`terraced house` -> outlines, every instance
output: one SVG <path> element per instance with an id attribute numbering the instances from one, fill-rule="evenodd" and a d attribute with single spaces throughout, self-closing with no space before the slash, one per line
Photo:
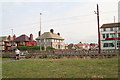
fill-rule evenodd
<path id="1" fill-rule="evenodd" d="M 101 27 L 101 44 L 102 42 L 101 47 L 103 49 L 119 49 L 120 47 L 120 23 L 111 23 L 107 24 L 103 24 Z"/>
<path id="2" fill-rule="evenodd" d="M 48 47 L 52 47 L 56 49 L 65 49 L 65 46 L 63 41 L 65 40 L 60 36 L 60 33 L 56 33 L 58 34 L 54 33 L 54 30 L 52 29 L 51 28 L 50 32 L 45 32 L 41 35 L 40 35 L 36 38 L 37 42 L 37 46 L 44 46 L 45 48 Z"/>

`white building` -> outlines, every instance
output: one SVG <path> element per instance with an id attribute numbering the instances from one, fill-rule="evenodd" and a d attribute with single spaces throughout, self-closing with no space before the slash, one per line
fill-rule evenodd
<path id="1" fill-rule="evenodd" d="M 103 24 L 101 27 L 101 49 L 119 49 L 120 45 L 120 23 L 110 23 L 108 24 Z"/>
<path id="2" fill-rule="evenodd" d="M 57 34 L 53 32 L 55 31 L 52 29 L 51 28 L 50 32 L 45 32 L 40 36 L 36 38 L 37 42 L 37 46 L 44 46 L 45 48 L 50 46 L 51 47 L 55 48 L 56 49 L 65 49 L 65 46 L 63 41 L 65 40 L 60 36 L 60 33 Z"/>

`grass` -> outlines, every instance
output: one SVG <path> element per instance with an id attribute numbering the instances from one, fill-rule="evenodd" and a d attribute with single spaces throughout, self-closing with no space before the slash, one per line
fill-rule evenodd
<path id="1" fill-rule="evenodd" d="M 66 58 L 62 59 L 27 59 L 21 60 L 10 62 L 6 62 L 2 64 L 3 68 L 3 78 L 117 78 L 118 76 L 118 58 L 99 59 L 85 59 L 75 58 L 71 58 L 69 59 Z"/>

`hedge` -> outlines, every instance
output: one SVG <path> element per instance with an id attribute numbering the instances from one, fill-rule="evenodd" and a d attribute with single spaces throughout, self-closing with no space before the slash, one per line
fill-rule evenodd
<path id="1" fill-rule="evenodd" d="M 18 48 L 16 49 L 23 50 L 39 50 L 40 49 L 40 46 L 19 46 L 15 48 Z M 49 47 L 46 48 L 47 50 L 50 49 L 54 49 L 54 48 L 49 46 Z M 46 49 L 43 47 L 41 47 L 42 50 Z"/>

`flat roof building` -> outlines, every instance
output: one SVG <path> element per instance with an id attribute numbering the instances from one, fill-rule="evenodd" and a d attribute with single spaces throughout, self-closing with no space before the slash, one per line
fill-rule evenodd
<path id="1" fill-rule="evenodd" d="M 106 24 L 103 24 L 101 27 L 101 48 L 104 49 L 119 49 L 120 45 L 120 23 L 110 23 Z"/>

